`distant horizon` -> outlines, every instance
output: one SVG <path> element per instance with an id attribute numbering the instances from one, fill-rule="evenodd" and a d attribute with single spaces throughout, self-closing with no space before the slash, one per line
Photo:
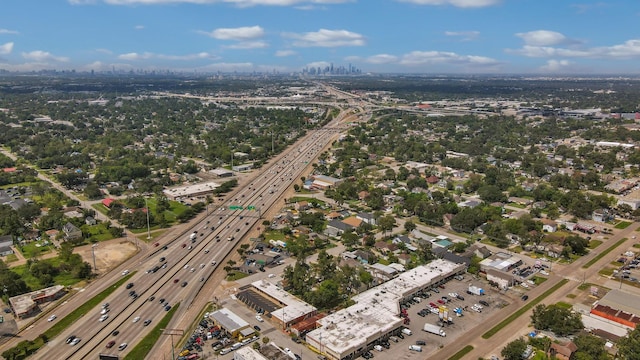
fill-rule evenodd
<path id="1" fill-rule="evenodd" d="M 223 72 L 293 73 L 340 64 L 350 73 L 352 63 L 363 73 L 381 74 L 538 74 L 543 75 L 640 74 L 640 34 L 631 30 L 640 18 L 640 1 L 623 1 L 579 0 L 570 3 L 554 1 L 524 0 L 60 0 L 56 1 L 22 0 L 8 2 L 0 15 L 0 68 L 12 72 L 27 72 L 51 69 L 82 72 L 126 71 Z"/>
<path id="2" fill-rule="evenodd" d="M 152 77 L 191 76 L 199 77 L 220 76 L 251 76 L 296 77 L 304 76 L 310 78 L 326 78 L 388 76 L 406 77 L 459 78 L 487 78 L 506 79 L 514 77 L 519 78 L 554 79 L 582 79 L 640 80 L 640 73 L 619 73 L 567 74 L 521 73 L 434 73 L 370 72 L 364 71 L 360 73 L 348 74 L 327 74 L 313 75 L 300 71 L 281 72 L 265 71 L 215 71 L 209 72 L 194 70 L 174 70 L 170 69 L 138 70 L 95 71 L 87 70 L 79 71 L 75 69 L 47 69 L 27 71 L 10 71 L 0 68 L 0 77 L 7 76 L 32 75 L 55 75 L 84 76 L 88 77 L 95 76 L 136 76 L 141 77 L 148 76 Z"/>

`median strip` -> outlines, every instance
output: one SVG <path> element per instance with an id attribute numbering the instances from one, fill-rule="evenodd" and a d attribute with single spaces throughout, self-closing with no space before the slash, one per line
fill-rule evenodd
<path id="1" fill-rule="evenodd" d="M 582 266 L 582 268 L 588 268 L 606 255 L 608 254 L 616 248 L 627 240 L 627 238 L 626 237 L 621 239 L 617 242 L 602 252 L 597 255 L 592 259 Z"/>
<path id="2" fill-rule="evenodd" d="M 491 329 L 482 335 L 482 338 L 488 339 L 512 322 L 532 308 L 542 301 L 545 298 L 563 286 L 570 280 L 567 279 L 562 279 L 562 280 L 539 296 L 529 302 Z"/>
<path id="3" fill-rule="evenodd" d="M 146 336 L 124 357 L 124 360 L 135 360 L 144 359 L 146 356 L 157 342 L 161 335 L 163 335 L 163 330 L 166 328 L 175 312 L 181 303 L 177 303 L 169 310 L 156 326 L 152 329 L 150 333 Z"/>

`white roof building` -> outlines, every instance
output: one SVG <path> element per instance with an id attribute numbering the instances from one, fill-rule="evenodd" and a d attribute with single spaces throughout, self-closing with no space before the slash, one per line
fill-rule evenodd
<path id="1" fill-rule="evenodd" d="M 355 304 L 345 309 L 336 312 L 318 320 L 319 328 L 308 333 L 306 339 L 308 344 L 333 359 L 342 359 L 352 354 L 359 355 L 368 345 L 397 329 L 403 324 L 403 320 L 400 316 L 400 303 L 411 298 L 418 292 L 447 279 L 464 270 L 464 265 L 457 264 L 441 259 L 437 259 L 428 264 L 407 271 L 389 281 L 368 290 L 354 297 Z"/>
<path id="2" fill-rule="evenodd" d="M 283 324 L 288 324 L 302 317 L 313 314 L 317 311 L 317 308 L 299 299 L 265 279 L 252 282 L 253 287 L 280 303 L 283 307 L 270 313 L 274 318 Z"/>

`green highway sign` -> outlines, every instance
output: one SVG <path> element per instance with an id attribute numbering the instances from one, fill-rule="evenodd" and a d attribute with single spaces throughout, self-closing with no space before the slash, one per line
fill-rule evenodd
<path id="1" fill-rule="evenodd" d="M 255 206 L 251 205 L 250 204 L 247 208 L 247 210 L 255 210 L 256 209 Z"/>
<path id="2" fill-rule="evenodd" d="M 243 208 L 242 206 L 232 205 L 228 207 L 230 208 L 228 209 L 233 210 L 242 210 Z"/>

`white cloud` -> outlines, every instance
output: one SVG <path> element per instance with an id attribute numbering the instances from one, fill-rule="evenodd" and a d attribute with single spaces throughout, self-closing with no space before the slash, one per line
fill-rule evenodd
<path id="1" fill-rule="evenodd" d="M 323 61 L 315 61 L 317 62 L 312 62 L 307 64 L 306 67 L 311 68 L 323 68 L 327 67 L 331 65 L 329 62 Z"/>
<path id="2" fill-rule="evenodd" d="M 294 39 L 293 45 L 299 47 L 331 47 L 354 46 L 361 46 L 365 45 L 365 39 L 363 35 L 345 30 L 335 30 L 321 29 L 316 32 L 309 32 L 301 34 L 289 33 L 282 34 L 285 37 Z"/>
<path id="3" fill-rule="evenodd" d="M 209 4 L 226 3 L 233 4 L 239 7 L 266 6 L 289 6 L 301 4 L 337 4 L 353 2 L 356 0 L 102 0 L 102 2 L 112 5 L 148 5 L 171 4 L 187 3 L 192 4 Z M 68 0 L 69 3 L 73 5 L 84 5 L 95 4 L 99 2 L 99 0 Z M 466 1 L 464 0 L 453 0 L 456 1 Z M 473 0 L 465 0 L 469 2 Z"/>
<path id="4" fill-rule="evenodd" d="M 200 31 L 200 33 L 204 34 L 210 37 L 220 40 L 230 40 L 243 41 L 252 40 L 260 38 L 264 36 L 264 29 L 259 26 L 253 26 L 249 27 L 227 28 L 219 28 L 214 30 L 210 32 L 204 32 Z"/>
<path id="5" fill-rule="evenodd" d="M 49 52 L 37 50 L 33 51 L 27 53 L 23 51 L 22 55 L 25 59 L 37 62 L 47 62 L 51 61 L 58 62 L 68 62 L 70 58 L 64 57 L 55 56 Z"/>
<path id="6" fill-rule="evenodd" d="M 550 46 L 564 44 L 574 44 L 579 43 L 578 41 L 568 38 L 564 35 L 558 32 L 546 30 L 537 30 L 524 33 L 516 33 L 515 35 L 523 39 L 526 45 L 539 46 Z"/>
<path id="7" fill-rule="evenodd" d="M 399 64 L 413 66 L 413 65 L 436 64 L 468 65 L 485 66 L 491 66 L 500 65 L 497 60 L 487 57 L 471 55 L 460 55 L 452 52 L 432 51 L 413 51 L 402 56 Z"/>
<path id="8" fill-rule="evenodd" d="M 18 31 L 6 29 L 0 29 L 0 34 L 18 34 Z"/>
<path id="9" fill-rule="evenodd" d="M 451 5 L 456 7 L 465 8 L 471 8 L 486 7 L 495 5 L 499 4 L 502 0 L 397 0 L 397 1 L 410 3 L 418 5 Z"/>
<path id="10" fill-rule="evenodd" d="M 269 46 L 267 42 L 263 41 L 243 41 L 232 45 L 226 46 L 226 48 L 235 49 L 257 49 L 266 48 Z"/>
<path id="11" fill-rule="evenodd" d="M 479 37 L 480 33 L 479 31 L 445 31 L 444 35 L 451 37 L 458 37 L 463 41 L 469 41 L 474 40 Z"/>
<path id="12" fill-rule="evenodd" d="M 13 42 L 9 42 L 2 45 L 0 45 L 0 55 L 4 55 L 9 54 L 12 52 L 14 44 Z"/>
<path id="13" fill-rule="evenodd" d="M 187 61 L 203 59 L 218 59 L 219 57 L 206 52 L 202 52 L 193 54 L 179 55 L 175 55 L 157 54 L 149 52 L 140 53 L 132 52 L 118 55 L 118 59 L 132 61 L 154 59 L 168 60 L 177 61 Z"/>
<path id="14" fill-rule="evenodd" d="M 394 63 L 398 62 L 398 57 L 394 55 L 386 54 L 377 54 L 379 55 L 374 55 L 366 58 L 365 61 L 372 64 L 387 64 Z"/>
<path id="15" fill-rule="evenodd" d="M 133 28 L 136 30 L 141 30 L 145 28 L 145 26 L 143 25 L 137 25 Z"/>
<path id="16" fill-rule="evenodd" d="M 619 59 L 640 58 L 640 39 L 632 39 L 620 44 L 609 46 L 586 48 L 568 48 L 545 46 L 536 46 L 526 45 L 519 49 L 513 50 L 509 48 L 505 51 L 529 57 L 558 57 L 589 58 L 612 59 Z"/>
<path id="17" fill-rule="evenodd" d="M 573 63 L 567 60 L 556 60 L 552 59 L 547 61 L 546 65 L 542 66 L 539 70 L 546 72 L 556 72 L 561 71 L 572 65 L 573 65 Z"/>
<path id="18" fill-rule="evenodd" d="M 297 55 L 297 52 L 293 50 L 279 50 L 275 52 L 275 56 L 280 57 L 285 57 Z"/>

